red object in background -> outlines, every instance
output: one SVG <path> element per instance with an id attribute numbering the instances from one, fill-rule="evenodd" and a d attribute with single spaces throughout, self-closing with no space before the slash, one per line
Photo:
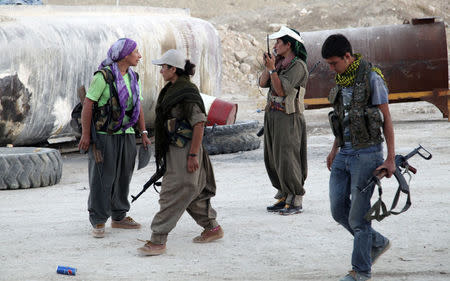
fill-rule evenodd
<path id="1" fill-rule="evenodd" d="M 230 125 L 235 123 L 238 105 L 215 98 L 210 107 L 207 118 L 207 126 L 213 126 L 214 124 L 221 125 Z"/>

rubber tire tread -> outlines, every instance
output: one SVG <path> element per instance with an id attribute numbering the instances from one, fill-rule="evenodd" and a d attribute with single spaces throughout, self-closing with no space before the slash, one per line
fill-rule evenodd
<path id="1" fill-rule="evenodd" d="M 255 135 L 259 128 L 259 122 L 255 120 L 250 120 L 248 121 L 238 122 L 232 125 L 223 125 L 214 127 L 210 126 L 205 128 L 205 134 L 203 140 L 203 144 L 209 155 L 233 153 L 241 151 L 246 151 L 258 149 L 260 146 L 260 138 Z"/>
<path id="2" fill-rule="evenodd" d="M 15 189 L 22 189 L 49 186 L 57 184 L 61 180 L 62 172 L 62 164 L 63 164 L 60 152 L 54 149 L 45 148 L 19 147 L 17 154 L 10 151 L 17 148 L 2 148 L 0 151 L 0 190 Z M 10 150 L 6 154 L 4 149 Z"/>

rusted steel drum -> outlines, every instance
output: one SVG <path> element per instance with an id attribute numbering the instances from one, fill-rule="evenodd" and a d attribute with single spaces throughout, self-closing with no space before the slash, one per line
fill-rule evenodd
<path id="1" fill-rule="evenodd" d="M 152 127 L 157 94 L 164 84 L 159 67 L 151 64 L 151 60 L 158 58 L 168 49 L 175 48 L 183 51 L 192 62 L 196 64 L 196 73 L 192 79 L 202 93 L 215 96 L 221 92 L 221 55 L 220 40 L 217 30 L 208 22 L 197 18 L 189 17 L 189 10 L 142 7 L 80 7 L 46 6 L 10 7 L 0 7 L 0 144 L 28 145 L 45 141 L 51 137 L 74 135 L 70 125 L 70 113 L 78 101 L 77 88 L 83 85 L 88 86 L 100 62 L 104 59 L 111 44 L 121 37 L 128 37 L 136 40 L 142 58 L 135 70 L 139 73 L 143 91 L 146 127 Z"/>
<path id="2" fill-rule="evenodd" d="M 207 126 L 220 125 L 230 125 L 235 123 L 238 106 L 237 104 L 225 101 L 216 97 L 211 96 L 207 95 L 201 94 L 204 103 L 207 116 Z"/>
<path id="3" fill-rule="evenodd" d="M 448 90 L 448 63 L 445 24 L 441 22 L 436 22 L 432 19 L 414 19 L 412 24 L 407 24 L 360 28 L 353 28 L 301 33 L 304 37 L 308 56 L 308 68 L 311 70 L 317 62 L 320 62 L 310 75 L 305 96 L 305 103 L 309 109 L 329 106 L 326 99 L 330 90 L 334 85 L 334 74 L 321 56 L 321 48 L 326 38 L 330 35 L 338 33 L 342 34 L 348 38 L 352 45 L 354 53 L 361 53 L 364 58 L 370 61 L 381 69 L 386 79 L 390 94 L 401 93 L 408 93 L 396 99 L 394 95 L 390 95 L 391 102 L 417 101 L 424 98 L 427 93 L 431 95 L 437 89 L 443 89 Z M 421 93 L 413 96 L 409 93 Z"/>

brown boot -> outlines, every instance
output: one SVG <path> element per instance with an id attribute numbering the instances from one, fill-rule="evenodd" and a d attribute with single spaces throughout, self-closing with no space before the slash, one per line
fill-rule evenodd
<path id="1" fill-rule="evenodd" d="M 220 239 L 224 236 L 224 232 L 220 226 L 215 227 L 215 228 L 207 230 L 206 229 L 202 232 L 200 236 L 195 237 L 193 240 L 194 243 L 207 243 Z"/>
<path id="2" fill-rule="evenodd" d="M 137 229 L 141 228 L 141 225 L 132 219 L 132 218 L 128 216 L 119 221 L 112 220 L 111 223 L 111 227 L 113 228 L 132 229 Z"/>
<path id="3" fill-rule="evenodd" d="M 92 232 L 92 236 L 96 238 L 104 238 L 105 236 L 105 224 L 98 224 L 94 226 Z"/>
<path id="4" fill-rule="evenodd" d="M 137 249 L 138 251 L 141 255 L 150 256 L 154 256 L 163 254 L 166 250 L 166 245 L 164 244 L 155 244 L 150 241 L 147 241 L 147 242 L 144 246 Z"/>

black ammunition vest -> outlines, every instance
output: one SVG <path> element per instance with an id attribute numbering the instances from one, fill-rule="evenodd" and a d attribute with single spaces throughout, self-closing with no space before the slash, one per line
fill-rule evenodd
<path id="1" fill-rule="evenodd" d="M 120 127 L 114 130 L 115 126 L 118 125 L 118 120 L 120 116 L 121 109 L 118 95 L 116 87 L 114 85 L 115 78 L 111 70 L 106 67 L 95 72 L 94 75 L 100 72 L 103 76 L 106 82 L 109 86 L 110 96 L 106 104 L 100 107 L 94 102 L 93 115 L 96 130 L 98 131 L 107 132 L 108 134 L 112 134 L 116 132 L 122 128 Z M 124 112 L 130 119 L 133 112 L 133 109 Z M 135 72 L 136 77 L 139 82 L 139 76 L 137 72 Z M 137 123 L 132 127 L 135 128 Z"/>
<path id="2" fill-rule="evenodd" d="M 350 140 L 354 149 L 359 149 L 369 147 L 384 142 L 381 133 L 381 128 L 383 124 L 382 115 L 378 107 L 371 104 L 370 74 L 372 66 L 368 61 L 361 60 L 355 79 L 350 106 L 344 106 L 342 94 L 342 86 L 335 86 L 330 92 L 328 98 L 334 109 L 329 114 L 330 124 L 333 132 L 337 139 L 337 143 L 340 147 L 344 145 L 344 113 L 347 111 L 349 118 Z"/>

